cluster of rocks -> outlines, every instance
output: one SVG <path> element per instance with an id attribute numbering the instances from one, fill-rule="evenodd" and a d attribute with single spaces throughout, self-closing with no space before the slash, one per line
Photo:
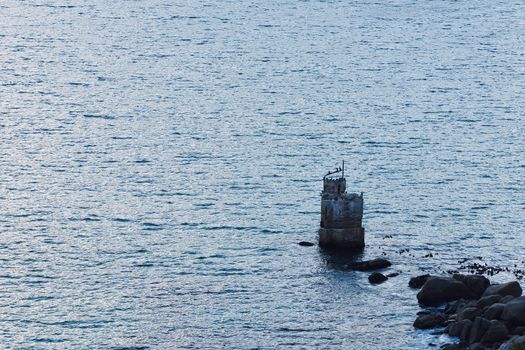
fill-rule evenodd
<path id="1" fill-rule="evenodd" d="M 347 265 L 347 269 L 355 270 L 360 271 L 370 271 L 387 268 L 391 266 L 391 262 L 386 259 L 380 258 L 370 260 L 362 261 Z M 388 280 L 388 278 L 396 276 L 400 274 L 398 272 L 394 272 L 387 275 L 386 276 L 379 272 L 374 272 L 369 275 L 368 279 L 370 283 L 374 284 L 378 284 Z"/>
<path id="2" fill-rule="evenodd" d="M 440 328 L 437 333 L 446 333 L 451 336 L 459 338 L 459 344 L 449 344 L 443 349 L 491 349 L 510 350 L 525 349 L 525 296 L 522 296 L 522 288 L 517 281 L 501 284 L 491 284 L 486 277 L 478 275 L 469 275 L 455 274 L 451 277 L 442 277 L 426 275 L 415 277 L 410 280 L 409 286 L 413 288 L 422 288 L 417 295 L 418 302 L 425 307 L 433 307 L 445 305 L 445 307 L 431 308 L 420 311 L 414 323 L 414 328 L 425 329 Z"/>

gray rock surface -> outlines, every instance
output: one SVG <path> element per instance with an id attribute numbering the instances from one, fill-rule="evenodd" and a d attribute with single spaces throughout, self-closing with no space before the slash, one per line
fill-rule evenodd
<path id="1" fill-rule="evenodd" d="M 525 296 L 516 298 L 505 305 L 501 317 L 502 320 L 510 323 L 514 326 L 525 326 Z"/>
<path id="2" fill-rule="evenodd" d="M 505 304 L 499 303 L 495 303 L 487 308 L 487 309 L 484 313 L 484 317 L 489 320 L 493 320 L 500 319 L 500 318 L 505 306 Z"/>
<path id="3" fill-rule="evenodd" d="M 491 325 L 490 321 L 484 318 L 480 317 L 476 317 L 473 323 L 470 331 L 468 343 L 471 344 L 478 342 L 479 342 Z"/>
<path id="4" fill-rule="evenodd" d="M 508 330 L 504 324 L 496 320 L 490 321 L 490 326 L 481 339 L 481 342 L 485 344 L 494 344 L 492 343 L 503 341 L 508 338 L 509 334 Z"/>
<path id="5" fill-rule="evenodd" d="M 462 282 L 469 290 L 473 294 L 473 298 L 477 299 L 481 297 L 485 291 L 490 285 L 490 281 L 486 277 L 478 275 L 472 275 L 454 274 L 452 279 Z"/>
<path id="6" fill-rule="evenodd" d="M 496 294 L 495 295 L 491 295 L 483 297 L 477 301 L 477 307 L 482 308 L 486 307 L 484 306 L 489 306 L 500 301 L 502 298 L 500 295 Z"/>
<path id="7" fill-rule="evenodd" d="M 435 313 L 437 314 L 426 314 L 418 316 L 413 325 L 415 328 L 422 329 L 429 329 L 441 326 L 444 323 L 445 319 L 444 315 L 440 313 Z"/>
<path id="8" fill-rule="evenodd" d="M 417 295 L 418 302 L 424 305 L 433 306 L 450 301 L 463 298 L 470 299 L 471 294 L 467 287 L 461 282 L 451 278 L 441 277 L 430 277 L 425 283 Z"/>
<path id="9" fill-rule="evenodd" d="M 476 317 L 481 315 L 481 310 L 475 307 L 467 307 L 458 312 L 456 318 L 458 321 L 465 320 L 465 319 L 474 320 Z"/>
<path id="10" fill-rule="evenodd" d="M 484 298 L 486 296 L 493 295 L 497 294 L 502 296 L 511 295 L 515 297 L 519 297 L 522 293 L 522 289 L 520 285 L 517 281 L 509 282 L 508 283 L 492 285 L 487 288 L 483 294 Z"/>
<path id="11" fill-rule="evenodd" d="M 458 337 L 460 336 L 463 329 L 467 324 L 471 323 L 471 321 L 469 320 L 464 320 L 460 321 L 457 321 L 452 323 L 447 327 L 448 331 L 448 334 L 451 336 Z"/>
<path id="12" fill-rule="evenodd" d="M 363 271 L 370 271 L 385 268 L 391 266 L 391 264 L 388 260 L 380 258 L 379 258 L 371 260 L 358 262 L 350 265 L 347 267 L 354 270 Z"/>
<path id="13" fill-rule="evenodd" d="M 424 274 L 426 275 L 421 275 L 416 277 L 412 277 L 409 281 L 409 287 L 412 288 L 418 289 L 422 287 L 427 280 L 431 277 L 429 274 Z"/>

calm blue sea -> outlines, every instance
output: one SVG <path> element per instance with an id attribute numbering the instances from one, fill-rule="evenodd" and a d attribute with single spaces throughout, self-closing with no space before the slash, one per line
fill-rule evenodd
<path id="1" fill-rule="evenodd" d="M 1 0 L 0 5 L 0 349 L 310 349 L 424 349 L 450 340 L 411 327 L 418 309 L 415 292 L 406 286 L 411 275 L 460 269 L 462 258 L 503 267 L 525 267 L 525 7 L 524 1 L 373 0 L 323 1 L 197 0 Z M 368 273 L 346 271 L 341 257 L 297 244 L 301 240 L 316 242 L 323 174 L 344 160 L 349 190 L 365 194 L 366 250 L 345 260 L 387 257 L 394 264 L 386 273 L 400 271 L 400 275 L 374 287 L 367 282 Z M 513 274 L 499 274 L 493 281 L 514 279 Z"/>

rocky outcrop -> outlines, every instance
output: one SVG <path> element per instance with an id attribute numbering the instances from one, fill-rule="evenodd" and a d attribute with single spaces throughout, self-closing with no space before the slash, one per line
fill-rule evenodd
<path id="1" fill-rule="evenodd" d="M 446 326 L 442 332 L 454 337 L 459 337 L 460 343 L 448 347 L 456 349 L 483 349 L 487 348 L 512 350 L 525 348 L 525 296 L 521 297 L 522 289 L 517 281 L 495 285 L 490 285 L 488 279 L 479 276 L 455 275 L 451 278 L 445 277 L 429 277 L 417 295 L 419 303 L 424 306 L 435 306 L 447 302 L 443 313 L 436 313 L 434 307 L 423 313 L 419 313 L 413 327 L 420 329 L 426 329 Z"/>
<path id="2" fill-rule="evenodd" d="M 430 277 L 425 283 L 417 295 L 417 298 L 420 304 L 428 306 L 435 306 L 446 302 L 463 298 L 466 299 L 470 299 L 473 293 L 461 282 L 455 279 L 446 277 Z"/>

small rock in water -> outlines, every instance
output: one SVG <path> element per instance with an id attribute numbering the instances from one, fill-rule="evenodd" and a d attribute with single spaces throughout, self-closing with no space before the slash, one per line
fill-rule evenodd
<path id="1" fill-rule="evenodd" d="M 302 241 L 298 243 L 300 246 L 314 246 L 314 243 L 305 241 Z"/>
<path id="2" fill-rule="evenodd" d="M 391 273 L 385 276 L 389 278 L 398 276 L 400 273 L 398 272 L 395 272 Z"/>
<path id="3" fill-rule="evenodd" d="M 379 258 L 371 260 L 358 262 L 350 265 L 347 267 L 354 270 L 363 271 L 368 271 L 375 270 L 388 267 L 392 265 L 391 264 L 388 260 L 380 258 Z"/>
<path id="4" fill-rule="evenodd" d="M 369 282 L 374 284 L 378 284 L 383 282 L 387 280 L 388 278 L 382 274 L 377 272 L 373 272 L 368 278 Z"/>

